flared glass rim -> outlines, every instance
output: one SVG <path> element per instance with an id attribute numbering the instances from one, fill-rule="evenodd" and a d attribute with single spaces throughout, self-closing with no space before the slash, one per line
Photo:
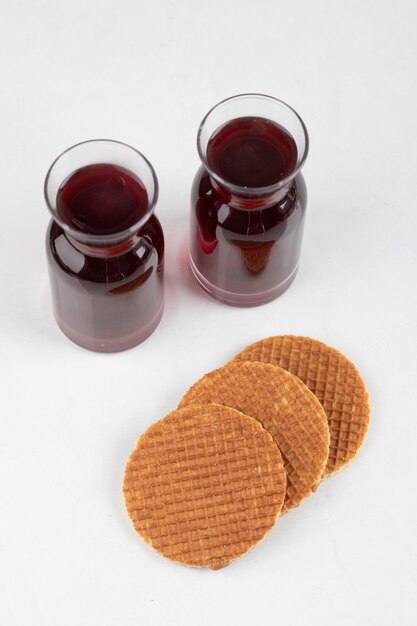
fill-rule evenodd
<path id="1" fill-rule="evenodd" d="M 197 135 L 197 148 L 199 156 L 205 168 L 213 179 L 222 186 L 238 194 L 240 193 L 258 195 L 267 195 L 276 191 L 287 185 L 292 181 L 302 168 L 308 155 L 309 149 L 309 138 L 307 129 L 301 117 L 295 109 L 282 100 L 266 94 L 251 92 L 236 95 L 223 99 L 212 107 L 203 118 L 200 124 Z M 290 173 L 283 179 L 272 185 L 260 187 L 246 187 L 229 182 L 221 176 L 209 165 L 205 150 L 202 144 L 202 135 L 205 125 L 212 113 L 225 104 L 234 101 L 243 99 L 254 99 L 265 100 L 277 104 L 291 112 L 297 120 L 304 136 L 305 146 L 304 151 L 299 161 Z"/>
<path id="2" fill-rule="evenodd" d="M 44 187 L 44 198 L 48 209 L 54 221 L 68 234 L 75 239 L 81 242 L 101 243 L 126 240 L 135 235 L 154 213 L 159 194 L 159 189 L 158 180 L 154 168 L 148 159 L 138 150 L 129 144 L 117 140 L 101 138 L 82 141 L 74 144 L 59 154 L 54 160 L 48 170 L 45 178 Z M 127 229 L 109 234 L 101 235 L 84 233 L 73 228 L 60 217 L 56 209 L 51 205 L 48 195 L 48 188 L 50 181 L 51 175 L 58 162 L 70 152 L 84 145 L 93 143 L 103 143 L 121 146 L 133 152 L 142 159 L 145 165 L 150 171 L 154 186 L 154 192 L 153 197 L 144 216 L 137 222 Z"/>

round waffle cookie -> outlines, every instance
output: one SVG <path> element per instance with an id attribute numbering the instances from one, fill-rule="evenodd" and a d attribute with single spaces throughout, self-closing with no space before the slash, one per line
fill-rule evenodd
<path id="1" fill-rule="evenodd" d="M 317 399 L 301 381 L 281 368 L 268 364 L 247 362 L 249 363 L 233 363 L 207 374 L 191 387 L 180 402 L 180 407 L 192 404 L 217 403 L 232 407 L 258 420 L 266 428 L 280 448 L 287 474 L 287 488 L 283 512 L 295 507 L 316 488 L 319 483 L 327 461 L 329 445 L 329 433 L 327 419 L 322 406 Z"/>
<path id="2" fill-rule="evenodd" d="M 369 425 L 370 409 L 365 385 L 356 368 L 343 354 L 319 341 L 304 337 L 292 336 L 278 336 L 265 339 L 248 346 L 231 361 L 255 361 L 273 364 L 282 367 L 301 379 L 317 397 L 323 406 L 328 418 L 330 433 L 330 445 L 329 456 L 324 475 L 328 476 L 339 470 L 351 461 L 357 453 L 365 437 Z"/>
<path id="3" fill-rule="evenodd" d="M 167 558 L 192 566 L 203 566 L 219 569 L 245 553 L 263 538 L 274 524 L 284 502 L 286 483 L 286 476 L 280 452 L 269 433 L 255 420 L 231 408 L 215 405 L 189 407 L 174 411 L 150 427 L 140 438 L 127 463 L 123 488 L 127 510 L 136 530 L 145 541 Z"/>

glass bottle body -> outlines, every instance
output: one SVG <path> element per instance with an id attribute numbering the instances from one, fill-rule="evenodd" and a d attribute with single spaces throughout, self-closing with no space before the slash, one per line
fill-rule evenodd
<path id="1" fill-rule="evenodd" d="M 227 196 L 211 178 L 209 173 L 201 165 L 193 181 L 191 205 L 190 260 L 192 270 L 199 283 L 216 298 L 228 304 L 240 306 L 252 306 L 265 303 L 281 295 L 290 285 L 296 276 L 300 255 L 307 200 L 306 184 L 300 172 L 275 199 L 265 199 L 264 203 L 257 201 L 255 207 L 250 207 L 250 201 L 241 206 L 235 202 L 230 203 Z"/>
<path id="2" fill-rule="evenodd" d="M 58 325 L 69 338 L 79 345 L 96 351 L 111 352 L 130 348 L 144 341 L 156 328 L 162 316 L 164 296 L 163 267 L 164 257 L 164 241 L 162 227 L 154 214 L 142 228 L 135 241 L 128 244 L 127 250 L 115 254 L 108 251 L 103 255 L 103 250 L 85 249 L 69 238 L 60 226 L 52 220 L 47 231 L 46 247 L 54 313 Z"/>
<path id="3" fill-rule="evenodd" d="M 252 306 L 265 303 L 278 297 L 289 287 L 297 273 L 301 247 L 307 200 L 306 186 L 301 170 L 308 152 L 308 135 L 303 122 L 296 112 L 284 102 L 263 94 L 243 94 L 226 99 L 214 106 L 201 122 L 197 137 L 197 147 L 202 165 L 196 174 L 192 188 L 191 201 L 190 265 L 195 278 L 211 295 L 225 303 L 238 306 Z"/>
<path id="4" fill-rule="evenodd" d="M 158 193 L 158 183 L 152 166 L 140 152 L 125 144 L 109 140 L 94 140 L 77 144 L 60 155 L 51 166 L 45 182 L 45 199 L 52 218 L 47 231 L 46 250 L 55 318 L 62 331 L 77 344 L 96 351 L 110 352 L 128 349 L 144 341 L 158 325 L 163 311 L 164 289 L 163 271 L 164 261 L 164 236 L 159 220 L 154 214 Z"/>

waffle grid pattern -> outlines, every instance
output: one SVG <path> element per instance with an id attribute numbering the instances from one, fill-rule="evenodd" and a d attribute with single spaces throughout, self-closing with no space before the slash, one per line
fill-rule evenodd
<path id="1" fill-rule="evenodd" d="M 301 379 L 317 397 L 323 406 L 328 418 L 330 433 L 330 451 L 324 476 L 333 474 L 349 463 L 357 453 L 365 437 L 369 424 L 370 411 L 367 392 L 363 381 L 356 368 L 343 354 L 321 342 L 309 338 L 293 336 L 279 336 L 262 340 L 247 347 L 231 361 L 257 361 L 278 365 Z"/>
<path id="2" fill-rule="evenodd" d="M 135 528 L 143 539 L 166 557 L 192 566 L 205 566 L 218 569 L 246 552 L 263 538 L 273 525 L 281 510 L 285 496 L 286 476 L 279 450 L 268 433 L 255 420 L 227 407 L 209 405 L 200 407 L 194 406 L 175 411 L 150 427 L 141 437 L 127 464 L 124 482 L 124 493 L 126 506 Z"/>
<path id="3" fill-rule="evenodd" d="M 329 432 L 326 414 L 317 399 L 301 381 L 281 368 L 269 364 L 248 362 L 230 364 L 207 374 L 194 384 L 181 400 L 179 407 L 195 404 L 217 403 L 234 408 L 258 420 L 270 434 L 280 449 L 287 474 L 287 489 L 283 512 L 295 507 L 316 488 L 322 476 L 328 456 L 329 444 Z"/>

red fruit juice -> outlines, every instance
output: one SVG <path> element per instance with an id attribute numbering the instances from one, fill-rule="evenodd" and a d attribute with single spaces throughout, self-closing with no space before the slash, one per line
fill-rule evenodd
<path id="1" fill-rule="evenodd" d="M 109 164 L 95 164 L 86 166 L 74 172 L 59 188 L 56 205 L 58 217 L 74 231 L 68 233 L 56 222 L 52 221 L 48 231 L 47 248 L 55 313 L 58 324 L 67 336 L 82 346 L 101 351 L 121 350 L 135 345 L 147 337 L 160 321 L 163 305 L 163 277 L 164 237 L 157 217 L 152 214 L 138 231 L 123 237 L 123 233 L 145 218 L 148 211 L 148 194 L 142 182 L 131 172 L 121 167 Z M 119 233 L 118 243 L 111 243 Z"/>
<path id="2" fill-rule="evenodd" d="M 283 127 L 268 119 L 257 117 L 242 117 L 229 121 L 212 135 L 207 145 L 206 158 L 208 167 L 201 167 L 195 178 L 192 193 L 192 208 L 190 253 L 192 269 L 202 286 L 228 304 L 248 305 L 258 304 L 275 298 L 286 289 L 295 277 L 300 253 L 306 201 L 306 187 L 301 173 L 291 177 L 297 166 L 297 146 L 292 136 Z"/>

